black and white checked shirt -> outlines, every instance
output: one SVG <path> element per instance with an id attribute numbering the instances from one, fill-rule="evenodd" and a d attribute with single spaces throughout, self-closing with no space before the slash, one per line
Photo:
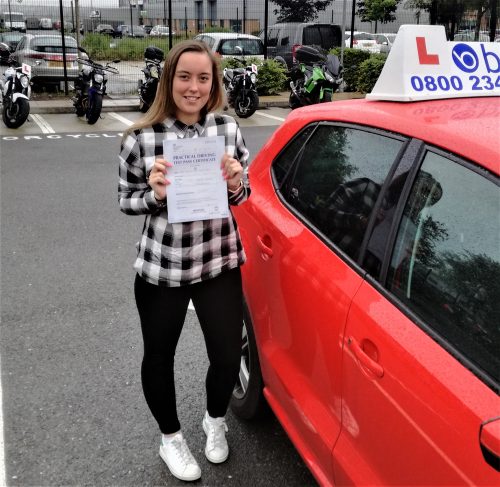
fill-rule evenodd
<path id="1" fill-rule="evenodd" d="M 130 215 L 146 215 L 141 239 L 137 244 L 137 256 L 134 267 L 138 274 L 150 283 L 175 287 L 196 283 L 216 276 L 225 271 L 235 268 L 244 263 L 246 258 L 234 218 L 231 213 L 228 218 L 215 219 L 171 224 L 167 222 L 167 207 L 159 208 L 152 189 L 148 184 L 147 178 L 156 158 L 163 155 L 163 140 L 168 139 L 225 136 L 225 151 L 240 161 L 244 170 L 243 185 L 234 194 L 228 190 L 228 201 L 230 205 L 239 205 L 249 197 L 250 189 L 247 173 L 248 153 L 238 124 L 231 116 L 219 114 L 209 114 L 202 120 L 193 126 L 187 126 L 181 122 L 168 117 L 162 123 L 130 133 L 122 142 L 119 157 L 119 202 L 121 211 Z"/>

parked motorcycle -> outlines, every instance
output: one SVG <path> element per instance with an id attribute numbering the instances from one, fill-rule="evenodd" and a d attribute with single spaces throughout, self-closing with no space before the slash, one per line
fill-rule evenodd
<path id="1" fill-rule="evenodd" d="M 75 84 L 75 95 L 72 99 L 76 114 L 79 118 L 85 115 L 88 124 L 95 124 L 100 116 L 102 109 L 103 98 L 106 94 L 107 72 L 118 74 L 118 70 L 109 63 L 105 65 L 100 64 L 88 58 L 82 58 L 80 57 L 76 60 L 83 65 Z M 88 55 L 84 48 L 78 47 L 80 51 Z M 119 63 L 119 60 L 115 60 L 111 63 Z"/>
<path id="2" fill-rule="evenodd" d="M 144 74 L 144 80 L 138 79 L 139 107 L 140 111 L 144 113 L 148 111 L 155 98 L 158 84 L 161 76 L 162 70 L 161 63 L 164 58 L 164 52 L 160 49 L 154 46 L 150 46 L 145 49 L 144 55 L 144 59 L 146 66 L 141 70 Z"/>
<path id="3" fill-rule="evenodd" d="M 8 66 L 4 74 L 4 80 L 2 80 L 2 117 L 3 121 L 8 128 L 18 128 L 26 121 L 30 112 L 30 106 L 29 101 L 31 93 L 31 84 L 30 80 L 31 74 L 31 65 L 23 64 L 19 67 Z"/>
<path id="4" fill-rule="evenodd" d="M 258 68 L 255 64 L 246 65 L 245 61 L 233 58 L 245 67 L 232 68 L 224 68 L 223 73 L 223 82 L 226 92 L 229 106 L 233 107 L 237 115 L 241 118 L 248 118 L 257 110 L 259 103 L 259 99 L 256 88 Z"/>
<path id="5" fill-rule="evenodd" d="M 289 105 L 292 109 L 313 104 L 332 101 L 332 94 L 338 90 L 342 82 L 342 67 L 337 56 L 331 54 L 325 55 L 316 48 L 309 46 L 302 46 L 296 50 L 296 58 L 298 62 L 290 71 L 290 76 L 291 80 L 290 85 L 291 90 L 289 98 Z"/>

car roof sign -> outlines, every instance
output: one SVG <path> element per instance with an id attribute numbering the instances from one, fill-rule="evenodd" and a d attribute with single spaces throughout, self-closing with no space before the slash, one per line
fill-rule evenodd
<path id="1" fill-rule="evenodd" d="M 371 93 L 367 94 L 366 98 L 372 100 L 412 101 L 451 98 L 488 96 L 500 96 L 500 43 L 484 42 L 457 42 L 447 41 L 444 26 L 402 25 L 399 30 L 381 73 Z"/>

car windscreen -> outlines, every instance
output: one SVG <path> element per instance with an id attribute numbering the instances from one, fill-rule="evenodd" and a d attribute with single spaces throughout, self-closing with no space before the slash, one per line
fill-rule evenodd
<path id="1" fill-rule="evenodd" d="M 62 44 L 62 39 L 57 37 L 43 37 L 41 38 L 36 38 L 32 41 L 31 45 L 31 49 L 41 52 L 63 53 Z M 66 37 L 65 42 L 66 52 L 73 53 L 77 53 L 77 45 L 75 39 Z"/>

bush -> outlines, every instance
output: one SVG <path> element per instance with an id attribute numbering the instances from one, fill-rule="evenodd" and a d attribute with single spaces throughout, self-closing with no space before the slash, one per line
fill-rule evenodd
<path id="1" fill-rule="evenodd" d="M 257 81 L 257 88 L 258 94 L 263 96 L 276 94 L 287 89 L 287 84 L 288 80 L 286 67 L 282 64 L 274 60 L 265 60 L 259 69 Z"/>
<path id="2" fill-rule="evenodd" d="M 367 93 L 371 92 L 380 74 L 385 63 L 386 57 L 385 55 L 372 55 L 370 58 L 365 60 L 359 65 L 356 82 L 356 90 L 362 93 Z"/>
<path id="3" fill-rule="evenodd" d="M 349 92 L 356 91 L 358 68 L 362 62 L 370 58 L 371 54 L 369 52 L 358 49 L 344 48 L 343 66 L 344 70 L 343 74 L 344 84 L 344 91 Z M 331 52 L 340 58 L 340 48 L 334 48 Z"/>

